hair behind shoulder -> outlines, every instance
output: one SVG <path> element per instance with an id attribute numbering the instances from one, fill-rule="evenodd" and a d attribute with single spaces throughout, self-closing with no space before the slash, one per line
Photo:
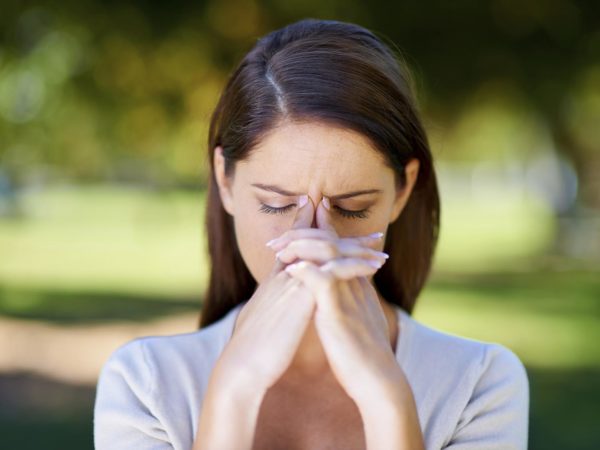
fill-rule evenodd
<path id="1" fill-rule="evenodd" d="M 272 32 L 258 40 L 230 76 L 212 115 L 209 129 L 207 161 L 210 168 L 205 221 L 209 254 L 211 263 L 208 287 L 203 301 L 200 328 L 205 327 L 225 316 L 232 308 L 250 298 L 257 286 L 238 249 L 232 218 L 225 210 L 220 199 L 213 166 L 214 148 L 222 146 L 226 172 L 229 176 L 235 172 L 235 163 L 246 158 L 262 137 L 283 119 L 320 121 L 356 131 L 369 139 L 395 173 L 398 189 L 405 185 L 405 164 L 412 158 L 419 159 L 419 175 L 408 201 L 398 219 L 389 226 L 384 249 L 390 256 L 389 260 L 373 277 L 374 284 L 384 297 L 410 313 L 429 274 L 438 238 L 440 205 L 437 183 L 427 137 L 418 114 L 409 70 L 401 59 L 372 32 L 356 24 L 328 20 L 304 19 Z"/>

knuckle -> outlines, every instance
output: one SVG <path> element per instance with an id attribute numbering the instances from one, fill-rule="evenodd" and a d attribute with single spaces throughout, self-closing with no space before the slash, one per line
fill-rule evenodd
<path id="1" fill-rule="evenodd" d="M 285 248 L 286 249 L 289 251 L 295 252 L 302 248 L 302 240 L 297 240 L 297 239 L 289 242 Z"/>
<path id="2" fill-rule="evenodd" d="M 336 260 L 332 260 L 327 262 L 320 267 L 321 271 L 326 275 L 332 275 L 332 273 L 331 272 L 335 270 L 338 263 Z"/>
<path id="3" fill-rule="evenodd" d="M 280 240 L 285 242 L 288 241 L 293 241 L 294 238 L 296 234 L 296 229 L 292 229 L 294 228 L 286 230 L 280 237 Z"/>
<path id="4" fill-rule="evenodd" d="M 297 263 L 298 268 L 304 269 L 313 265 L 310 261 L 302 260 Z"/>
<path id="5" fill-rule="evenodd" d="M 325 242 L 324 245 L 324 252 L 326 256 L 327 257 L 331 259 L 339 257 L 340 253 L 339 249 L 338 249 L 337 245 L 331 242 Z"/>

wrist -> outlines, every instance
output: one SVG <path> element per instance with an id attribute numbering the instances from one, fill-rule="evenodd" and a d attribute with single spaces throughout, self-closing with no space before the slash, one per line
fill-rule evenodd
<path id="1" fill-rule="evenodd" d="M 367 448 L 374 448 L 423 449 L 424 445 L 417 408 L 412 391 L 404 376 L 400 381 L 392 385 L 382 385 L 378 395 L 373 396 L 370 400 L 361 402 L 358 406 L 364 426 Z"/>
<path id="2" fill-rule="evenodd" d="M 412 411 L 408 408 L 393 406 L 388 406 L 380 409 L 376 414 L 370 409 L 370 413 L 361 413 L 361 417 L 363 422 L 367 449 L 371 449 L 390 448 L 406 450 L 413 450 L 424 449 L 423 439 L 419 421 L 416 410 Z"/>
<path id="3" fill-rule="evenodd" d="M 220 361 L 215 366 L 211 374 L 209 384 L 216 385 L 214 390 L 220 401 L 237 403 L 237 401 L 242 401 L 245 403 L 253 404 L 261 402 L 266 392 L 267 388 L 261 388 L 256 382 L 255 378 L 241 367 L 231 367 L 224 361 Z"/>
<path id="4" fill-rule="evenodd" d="M 214 367 L 210 378 L 207 391 L 211 391 L 213 407 L 218 409 L 217 413 L 222 416 L 233 415 L 241 422 L 245 422 L 244 418 L 249 420 L 248 424 L 240 423 L 240 426 L 246 426 L 253 429 L 264 397 L 267 391 L 266 387 L 261 387 L 253 373 L 245 368 L 246 366 L 225 358 L 221 358 Z"/>
<path id="5" fill-rule="evenodd" d="M 391 409 L 394 405 L 403 404 L 407 396 L 412 396 L 412 391 L 404 373 L 395 360 L 392 364 L 388 364 L 386 369 L 370 375 L 367 380 L 361 383 L 362 389 L 357 393 L 353 397 L 359 408 L 366 411 L 372 410 L 375 412 L 379 410 L 382 405 Z"/>
<path id="6" fill-rule="evenodd" d="M 216 365 L 213 369 L 202 403 L 199 418 L 198 429 L 193 447 L 193 450 L 224 448 L 235 450 L 251 448 L 253 442 L 255 428 L 264 394 L 247 383 L 242 383 L 243 379 L 230 371 L 224 370 L 223 366 Z M 231 434 L 231 429 L 237 430 Z"/>

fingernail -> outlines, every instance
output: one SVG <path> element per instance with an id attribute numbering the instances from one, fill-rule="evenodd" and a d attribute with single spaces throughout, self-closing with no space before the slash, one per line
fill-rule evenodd
<path id="1" fill-rule="evenodd" d="M 371 260 L 367 260 L 366 262 L 373 267 L 378 268 L 380 268 L 383 264 L 382 262 L 378 261 Z"/>
<path id="2" fill-rule="evenodd" d="M 376 233 L 369 234 L 368 237 L 379 238 L 383 237 L 383 234 L 385 233 L 379 232 L 374 232 Z"/>
<path id="3" fill-rule="evenodd" d="M 308 202 L 308 195 L 302 195 L 304 196 L 300 196 L 298 200 L 298 207 L 299 209 L 306 205 Z"/>
<path id="4" fill-rule="evenodd" d="M 329 197 L 323 197 L 322 200 L 323 206 L 328 210 L 330 210 L 330 202 L 328 198 Z"/>
<path id="5" fill-rule="evenodd" d="M 275 238 L 269 241 L 265 244 L 266 246 L 271 247 L 278 239 L 279 238 Z"/>
<path id="6" fill-rule="evenodd" d="M 298 263 L 293 263 L 295 264 L 291 264 L 287 266 L 286 266 L 284 270 L 287 272 L 292 272 L 298 268 Z"/>
<path id="7" fill-rule="evenodd" d="M 389 254 L 388 254 L 384 252 L 377 251 L 378 254 L 386 259 L 390 258 L 389 257 Z"/>
<path id="8" fill-rule="evenodd" d="M 282 254 L 284 250 L 280 250 L 280 251 L 276 253 L 275 257 L 278 259 L 280 259 L 280 255 Z"/>

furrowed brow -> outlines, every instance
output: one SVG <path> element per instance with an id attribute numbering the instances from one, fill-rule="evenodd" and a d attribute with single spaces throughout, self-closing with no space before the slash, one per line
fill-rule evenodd
<path id="1" fill-rule="evenodd" d="M 252 186 L 253 186 L 266 191 L 273 192 L 286 196 L 296 196 L 303 195 L 303 193 L 292 192 L 275 185 L 270 185 L 259 183 L 253 183 Z M 333 200 L 338 200 L 364 195 L 373 194 L 377 193 L 378 194 L 383 191 L 380 189 L 369 189 L 363 190 L 349 192 L 328 197 Z"/>

